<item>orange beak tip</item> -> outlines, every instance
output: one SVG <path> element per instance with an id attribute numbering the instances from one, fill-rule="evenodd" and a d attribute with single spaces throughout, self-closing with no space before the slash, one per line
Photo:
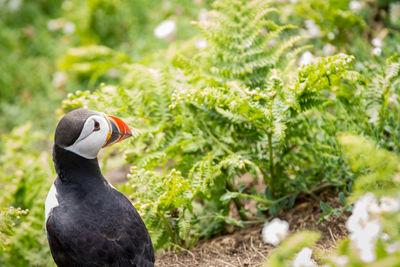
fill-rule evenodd
<path id="1" fill-rule="evenodd" d="M 105 145 L 106 146 L 117 143 L 123 140 L 132 136 L 132 133 L 127 124 L 122 120 L 117 117 L 110 115 L 106 115 L 108 118 L 110 122 L 110 132 L 109 136 Z"/>

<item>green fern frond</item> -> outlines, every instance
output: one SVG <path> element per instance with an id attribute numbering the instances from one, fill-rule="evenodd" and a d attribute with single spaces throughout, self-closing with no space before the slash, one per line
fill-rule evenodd
<path id="1" fill-rule="evenodd" d="M 385 70 L 385 79 L 389 81 L 398 76 L 399 76 L 400 70 L 400 63 L 394 62 L 393 61 Z"/>
<path id="2" fill-rule="evenodd" d="M 389 62 L 382 72 L 375 75 L 370 83 L 364 93 L 364 103 L 367 108 L 366 112 L 370 119 L 369 121 L 376 126 L 382 126 L 385 115 L 385 111 L 389 105 L 388 100 L 391 95 L 397 95 L 396 89 L 400 81 L 400 63 L 396 62 Z"/>
<path id="3" fill-rule="evenodd" d="M 273 54 L 273 61 L 277 63 L 282 56 L 284 54 L 290 49 L 294 47 L 296 43 L 297 43 L 308 38 L 309 37 L 303 36 L 295 36 L 291 38 L 290 39 L 283 42 L 276 48 Z"/>
<path id="4" fill-rule="evenodd" d="M 269 48 L 269 43 L 274 39 L 279 39 L 283 31 L 294 27 L 290 25 L 279 26 L 265 17 L 272 12 L 276 12 L 276 9 L 269 7 L 270 3 L 266 2 L 253 2 L 243 5 L 242 1 L 234 2 L 227 4 L 223 1 L 217 2 L 214 5 L 216 10 L 209 13 L 209 21 L 198 24 L 204 35 L 211 45 L 210 62 L 212 62 L 211 73 L 222 80 L 237 79 L 242 81 L 251 88 L 263 87 L 265 83 L 265 79 L 270 69 L 274 67 L 283 53 L 292 47 L 295 43 L 301 39 L 300 37 L 288 40 L 284 44 L 277 47 Z M 277 51 L 272 54 L 271 51 Z"/>
<path id="5" fill-rule="evenodd" d="M 216 111 L 224 117 L 226 118 L 233 123 L 239 124 L 242 123 L 247 122 L 247 120 L 241 116 L 239 115 L 234 114 L 226 110 L 222 109 L 218 107 L 216 107 Z"/>

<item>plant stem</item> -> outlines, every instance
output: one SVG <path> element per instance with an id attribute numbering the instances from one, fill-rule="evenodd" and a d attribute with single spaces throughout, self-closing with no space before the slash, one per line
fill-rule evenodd
<path id="1" fill-rule="evenodd" d="M 244 208 L 239 198 L 233 198 L 234 203 L 238 211 L 239 215 L 242 220 L 246 220 L 247 218 L 247 216 L 244 210 Z M 236 190 L 234 189 L 232 184 L 228 181 L 226 186 L 228 190 L 232 192 L 236 192 Z"/>
<path id="2" fill-rule="evenodd" d="M 330 87 L 331 85 L 331 81 L 329 77 L 330 76 L 326 74 L 325 76 L 327 77 L 328 83 Z"/>
<path id="3" fill-rule="evenodd" d="M 268 185 L 270 183 L 268 178 L 269 176 L 268 171 L 263 168 L 260 168 L 261 173 L 265 184 Z"/>
<path id="4" fill-rule="evenodd" d="M 176 237 L 170 225 L 163 212 L 160 212 L 159 214 L 161 218 L 163 223 L 165 226 L 170 237 L 172 241 L 172 243 L 178 244 L 177 239 L 176 241 Z"/>
<path id="5" fill-rule="evenodd" d="M 274 197 L 275 192 L 274 187 L 274 166 L 273 155 L 272 138 L 272 133 L 270 132 L 268 133 L 267 134 L 268 138 L 269 154 L 270 175 L 270 188 L 272 196 Z"/>
<path id="6" fill-rule="evenodd" d="M 226 145 L 219 141 L 218 138 L 215 137 L 208 127 L 204 121 L 200 119 L 200 121 L 207 133 L 224 151 L 231 155 L 234 155 L 235 153 L 229 149 Z"/>
<path id="7" fill-rule="evenodd" d="M 231 199 L 239 198 L 248 199 L 254 200 L 260 203 L 269 204 L 276 204 L 283 200 L 288 198 L 292 196 L 294 194 L 289 194 L 278 199 L 272 200 L 266 199 L 266 198 L 255 195 L 252 195 L 244 193 L 233 192 L 234 194 L 232 195 L 236 197 Z"/>

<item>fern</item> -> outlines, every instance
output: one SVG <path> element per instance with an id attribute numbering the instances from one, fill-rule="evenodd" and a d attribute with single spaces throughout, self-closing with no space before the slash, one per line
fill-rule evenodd
<path id="1" fill-rule="evenodd" d="M 397 87 L 400 82 L 400 63 L 396 62 L 397 61 L 393 62 L 389 61 L 382 73 L 375 76 L 372 81 L 369 85 L 365 93 L 365 105 L 367 109 L 366 111 L 369 117 L 369 121 L 376 126 L 382 126 L 385 118 L 388 114 L 384 114 L 387 110 L 389 105 L 389 97 L 393 95 L 396 97 L 398 93 Z"/>
<path id="2" fill-rule="evenodd" d="M 189 247 L 199 238 L 209 236 L 220 231 L 224 223 L 239 225 L 250 216 L 244 208 L 243 199 L 256 199 L 260 211 L 269 210 L 273 213 L 289 204 L 288 198 L 298 192 L 308 192 L 308 186 L 322 183 L 325 177 L 319 175 L 314 178 L 293 177 L 301 161 L 312 161 L 321 151 L 330 156 L 338 151 L 327 149 L 315 151 L 313 145 L 307 145 L 311 151 L 306 159 L 300 157 L 294 160 L 291 155 L 301 151 L 291 152 L 291 146 L 295 146 L 303 138 L 308 110 L 321 108 L 332 91 L 342 87 L 344 82 L 355 83 L 358 77 L 350 75 L 353 58 L 342 54 L 332 57 L 319 59 L 316 64 L 295 69 L 295 58 L 305 47 L 297 45 L 305 38 L 295 36 L 294 26 L 279 24 L 268 17 L 277 10 L 270 7 L 269 1 L 216 1 L 206 21 L 197 23 L 208 43 L 207 49 L 190 58 L 196 52 L 191 50 L 186 54 L 178 50 L 170 57 L 172 64 L 158 69 L 137 64 L 125 64 L 121 69 L 125 74 L 119 86 L 103 85 L 95 93 L 79 92 L 63 102 L 64 110 L 79 106 L 107 111 L 124 117 L 132 128 L 140 130 L 132 141 L 125 145 L 125 156 L 128 163 L 133 165 L 127 189 L 144 219 L 157 249 L 170 245 Z M 250 174 L 254 180 L 262 179 L 266 185 L 261 190 L 249 187 L 250 194 L 242 192 L 237 187 L 237 180 L 244 174 Z M 234 203 L 240 215 L 240 220 L 229 217 L 230 202 Z M 321 163 L 318 172 L 326 166 Z M 311 168 L 304 171 L 313 172 L 315 166 Z M 182 220 L 187 220 L 190 225 L 184 224 Z"/>
<path id="3" fill-rule="evenodd" d="M 10 208 L 3 208 L 0 212 L 0 249 L 3 251 L 8 250 L 10 246 L 11 242 L 10 237 L 14 234 L 14 230 L 16 226 L 16 221 L 18 221 L 22 218 L 20 217 L 26 215 L 30 211 L 26 210 L 22 210 L 21 208 L 8 207 Z"/>
<path id="4" fill-rule="evenodd" d="M 215 9 L 208 14 L 208 20 L 198 24 L 204 36 L 211 46 L 205 60 L 210 63 L 204 65 L 208 66 L 214 78 L 219 81 L 224 82 L 231 80 L 239 80 L 252 89 L 259 87 L 264 89 L 267 75 L 278 63 L 283 53 L 295 45 L 301 38 L 295 37 L 272 48 L 268 47 L 271 41 L 278 39 L 284 30 L 294 28 L 290 25 L 284 26 L 280 26 L 271 20 L 265 19 L 269 14 L 278 10 L 270 7 L 269 1 L 244 1 L 236 0 L 234 1 L 217 1 L 213 4 Z"/>
<path id="5" fill-rule="evenodd" d="M 146 171 L 144 169 L 138 170 L 134 168 L 130 176 L 130 185 L 133 190 L 131 197 L 138 200 L 135 205 L 142 215 L 145 222 L 150 228 L 150 234 L 152 237 L 153 243 L 156 248 L 164 247 L 168 241 L 179 246 L 190 247 L 196 239 L 190 236 L 192 229 L 190 221 L 194 215 L 192 206 L 193 194 L 191 186 L 187 180 L 182 177 L 180 173 L 174 169 L 165 176 L 159 173 Z M 160 181 L 166 181 L 166 187 L 161 186 Z M 135 190 L 139 187 L 146 187 L 139 192 Z"/>

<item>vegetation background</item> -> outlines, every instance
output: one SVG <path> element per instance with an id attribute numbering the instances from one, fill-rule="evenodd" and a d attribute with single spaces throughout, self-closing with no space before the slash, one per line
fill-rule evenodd
<path id="1" fill-rule="evenodd" d="M 323 185 L 334 189 L 347 208 L 366 192 L 373 192 L 378 197 L 399 195 L 398 170 L 400 143 L 400 58 L 400 3 L 388 0 L 298 0 L 278 1 L 248 0 L 193 1 L 177 0 L 60 0 L 48 1 L 0 0 L 0 171 L 0 266 L 53 266 L 44 228 L 44 199 L 55 175 L 51 155 L 53 133 L 58 119 L 68 111 L 81 106 L 121 116 L 134 131 L 134 139 L 119 146 L 125 157 L 115 156 L 115 151 L 107 150 L 101 155 L 102 169 L 130 167 L 128 180 L 118 187 L 134 201 L 150 232 L 155 248 L 191 249 L 198 240 L 218 235 L 227 224 L 244 227 L 253 219 L 263 220 L 293 206 L 298 194 L 311 194 Z M 384 247 L 400 240 L 398 216 L 382 219 L 391 240 L 378 240 L 376 261 L 400 263 L 400 254 L 384 252 Z M 287 264 L 302 247 L 313 245 L 310 241 L 290 247 L 288 242 L 269 259 L 275 266 Z M 336 253 L 349 257 L 349 267 L 362 263 L 347 239 Z M 322 204 L 322 220 L 341 211 Z M 315 233 L 305 233 L 312 241 L 317 239 Z M 238 217 L 231 217 L 233 207 L 240 213 Z M 320 260 L 336 266 L 323 255 Z M 254 203 L 255 209 L 247 209 L 249 202 Z"/>

